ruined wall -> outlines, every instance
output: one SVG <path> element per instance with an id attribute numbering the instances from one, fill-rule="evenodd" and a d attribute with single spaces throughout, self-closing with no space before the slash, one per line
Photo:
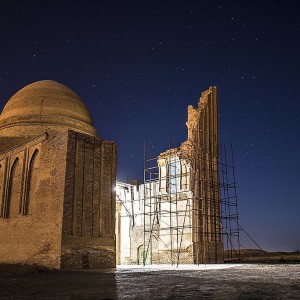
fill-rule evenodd
<path id="1" fill-rule="evenodd" d="M 153 229 L 151 241 L 152 263 L 165 264 L 176 263 L 179 256 L 179 263 L 193 263 L 197 264 L 204 263 L 216 263 L 223 262 L 223 245 L 221 239 L 220 210 L 220 186 L 218 170 L 218 116 L 217 87 L 212 87 L 202 93 L 196 108 L 188 106 L 188 120 L 186 124 L 188 128 L 188 139 L 178 148 L 168 150 L 160 154 L 157 161 L 158 175 L 157 181 L 151 180 L 153 187 L 147 186 L 145 196 L 143 191 L 145 186 L 140 186 L 139 196 L 129 203 L 121 197 L 118 201 L 122 202 L 121 213 L 122 218 L 120 227 L 127 226 L 125 234 L 120 234 L 121 244 L 121 250 L 127 255 L 121 255 L 121 262 L 128 264 L 135 264 L 139 262 L 140 253 L 144 243 L 144 223 L 146 227 L 146 240 L 149 240 L 150 227 Z M 142 206 L 133 212 L 131 205 L 133 203 L 142 203 Z M 132 219 L 138 220 L 138 214 L 142 220 L 139 224 L 135 221 L 133 226 Z M 128 246 L 124 247 L 121 240 L 127 240 Z M 146 203 L 144 212 L 143 204 Z"/>
<path id="2" fill-rule="evenodd" d="M 1 235 L 0 248 L 0 263 L 23 263 L 43 265 L 49 267 L 59 268 L 60 264 L 62 217 L 67 146 L 67 134 L 62 134 L 54 139 L 48 140 L 46 133 L 8 151 L 0 153 L 0 205 L 1 209 L 0 228 Z"/>
<path id="3" fill-rule="evenodd" d="M 182 144 L 181 149 L 190 153 L 194 158 L 193 162 L 194 178 L 193 182 L 194 198 L 193 209 L 194 213 L 193 218 L 193 243 L 194 263 L 215 263 L 223 261 L 223 247 L 221 239 L 220 216 L 220 194 L 218 164 L 218 112 L 217 91 L 217 87 L 212 87 L 202 93 L 198 103 L 198 107 L 194 108 L 190 105 L 188 108 L 188 119 L 187 123 L 188 131 L 188 140 Z"/>
<path id="4" fill-rule="evenodd" d="M 173 242 L 173 247 L 177 249 L 174 249 L 171 254 L 170 248 L 170 241 L 171 235 L 166 238 L 166 229 L 160 230 L 160 225 L 154 224 L 152 232 L 152 238 L 150 238 L 150 234 L 149 229 L 150 228 L 146 229 L 145 238 L 145 250 L 144 247 L 144 226 L 138 226 L 130 227 L 130 256 L 123 258 L 123 264 L 143 264 L 143 259 L 145 255 L 146 257 L 145 264 L 177 264 L 178 255 L 179 253 L 179 264 L 193 264 L 193 255 L 191 241 L 191 236 L 187 231 L 191 230 L 187 228 L 182 238 L 183 240 L 182 247 L 178 253 L 176 243 L 176 236 L 174 235 L 172 236 Z M 186 243 L 190 245 L 189 247 L 186 247 Z M 181 234 L 179 238 L 181 240 Z"/>
<path id="5" fill-rule="evenodd" d="M 146 229 L 145 236 L 144 235 L 144 226 L 138 225 L 134 225 L 136 226 L 130 227 L 130 256 L 124 258 L 123 264 L 136 264 L 143 265 L 145 260 L 145 265 L 152 264 L 159 264 L 159 244 L 158 240 L 154 238 L 150 238 L 150 234 L 149 229 L 150 228 Z M 152 234 L 159 237 L 159 229 L 157 225 L 154 225 Z M 144 245 L 144 240 L 145 242 L 145 248 Z"/>
<path id="6" fill-rule="evenodd" d="M 121 250 L 120 259 L 120 264 L 143 264 L 143 260 L 146 255 L 144 251 L 147 253 L 146 264 L 176 264 L 178 257 L 179 249 L 181 246 L 179 258 L 180 263 L 187 264 L 193 263 L 192 246 L 192 210 L 187 208 L 191 207 L 186 201 L 192 202 L 190 192 L 181 190 L 179 194 L 166 194 L 168 189 L 162 188 L 164 192 L 163 197 L 159 189 L 159 180 L 151 183 L 151 195 L 155 194 L 158 197 L 152 197 L 150 206 L 150 194 L 149 192 L 150 184 L 135 186 L 127 183 L 117 182 L 117 203 L 119 207 L 119 228 L 117 232 Z M 184 173 L 179 175 L 184 178 L 182 187 L 185 185 L 187 173 Z M 148 204 L 144 207 L 144 191 L 146 194 L 146 200 Z M 170 226 L 170 216 L 172 219 L 172 229 Z M 176 223 L 178 226 L 178 240 L 177 236 Z M 144 225 L 147 227 L 144 236 Z M 152 227 L 152 234 L 150 239 L 150 230 Z M 178 208 L 179 214 L 174 213 Z M 146 214 L 144 214 L 144 208 L 146 209 Z M 183 230 L 183 224 L 186 224 Z"/>
<path id="7" fill-rule="evenodd" d="M 65 184 L 64 212 L 63 217 L 62 256 L 62 268 L 92 268 L 115 267 L 116 263 L 115 224 L 115 194 L 116 172 L 116 145 L 112 142 L 104 141 L 88 135 L 72 131 L 68 131 L 68 141 L 67 166 Z"/>

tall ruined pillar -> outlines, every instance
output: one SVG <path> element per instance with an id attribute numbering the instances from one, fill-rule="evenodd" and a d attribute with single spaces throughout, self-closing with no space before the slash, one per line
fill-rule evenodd
<path id="1" fill-rule="evenodd" d="M 223 261 L 223 247 L 221 239 L 220 218 L 220 192 L 218 166 L 218 114 L 217 91 L 217 87 L 211 87 L 203 92 L 199 100 L 197 108 L 193 108 L 190 104 L 188 108 L 188 119 L 187 123 L 188 131 L 188 143 L 193 159 L 193 169 L 194 173 L 192 185 L 194 190 L 193 205 L 193 255 L 195 264 L 204 263 L 217 263 Z"/>

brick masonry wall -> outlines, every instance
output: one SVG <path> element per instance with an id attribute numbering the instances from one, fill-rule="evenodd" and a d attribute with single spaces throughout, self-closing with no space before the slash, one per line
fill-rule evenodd
<path id="1" fill-rule="evenodd" d="M 116 263 L 115 230 L 115 197 L 116 169 L 116 145 L 85 134 L 69 131 L 68 135 L 67 166 L 65 182 L 65 193 L 63 227 L 62 256 L 62 268 L 69 269 L 115 267 Z"/>
<path id="2" fill-rule="evenodd" d="M 63 133 L 52 139 L 46 139 L 46 136 L 42 136 L 10 151 L 0 153 L 0 160 L 5 166 L 4 175 L 0 175 L 2 186 L 1 208 L 7 199 L 11 200 L 11 212 L 7 218 L 0 218 L 0 230 L 1 234 L 0 245 L 0 263 L 21 263 L 36 264 L 49 267 L 59 268 L 60 264 L 62 221 L 63 198 L 64 194 L 64 183 L 66 164 L 67 142 L 68 133 Z M 39 154 L 36 158 L 38 161 L 38 167 L 35 171 L 33 181 L 28 187 L 28 173 L 30 165 L 30 158 L 38 148 Z M 19 160 L 18 165 L 20 175 L 13 185 L 13 190 L 10 191 L 10 172 L 12 165 L 16 158 Z M 30 209 L 27 215 L 24 209 L 24 200 L 29 201 Z M 33 193 L 28 188 L 34 189 Z"/>

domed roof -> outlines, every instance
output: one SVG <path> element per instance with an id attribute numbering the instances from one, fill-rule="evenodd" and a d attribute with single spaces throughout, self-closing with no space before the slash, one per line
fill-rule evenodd
<path id="1" fill-rule="evenodd" d="M 65 130 L 66 128 L 73 129 L 88 133 L 94 135 L 96 131 L 93 126 L 93 122 L 89 112 L 77 94 L 67 87 L 54 81 L 48 80 L 44 80 L 29 84 L 12 96 L 5 106 L 0 116 L 0 130 L 4 127 L 22 125 L 50 125 L 51 128 L 56 125 L 56 129 L 60 128 Z"/>

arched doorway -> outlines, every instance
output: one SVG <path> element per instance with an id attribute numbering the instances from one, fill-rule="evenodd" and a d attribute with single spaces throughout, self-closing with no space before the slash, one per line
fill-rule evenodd
<path id="1" fill-rule="evenodd" d="M 137 250 L 137 255 L 138 255 L 137 259 L 138 265 L 144 265 L 144 258 L 145 260 L 145 265 L 147 265 L 151 264 L 151 254 L 149 249 L 148 252 L 146 248 L 144 251 L 144 245 L 140 245 Z"/>

